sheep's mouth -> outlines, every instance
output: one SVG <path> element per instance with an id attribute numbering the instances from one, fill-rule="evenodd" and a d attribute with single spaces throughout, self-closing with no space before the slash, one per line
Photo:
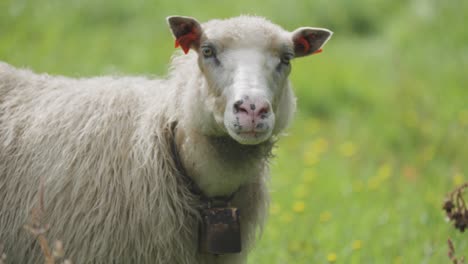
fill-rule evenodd
<path id="1" fill-rule="evenodd" d="M 241 144 L 246 145 L 256 145 L 264 142 L 268 140 L 269 139 L 271 135 L 271 131 L 248 131 L 236 132 L 232 132 L 228 130 L 230 136 L 236 141 Z"/>
<path id="2" fill-rule="evenodd" d="M 252 131 L 248 131 L 244 132 L 240 132 L 237 134 L 243 137 L 250 138 L 248 137 L 253 138 L 258 138 L 264 135 L 265 133 L 266 132 Z"/>

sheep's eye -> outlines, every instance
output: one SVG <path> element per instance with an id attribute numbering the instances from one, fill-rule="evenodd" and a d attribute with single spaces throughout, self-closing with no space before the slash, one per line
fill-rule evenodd
<path id="1" fill-rule="evenodd" d="M 282 64 L 289 65 L 290 63 L 290 61 L 293 57 L 293 55 L 288 53 L 284 54 L 283 54 L 280 59 Z"/>
<path id="2" fill-rule="evenodd" d="M 206 46 L 201 48 L 203 49 L 201 50 L 204 57 L 206 58 L 214 56 L 214 51 L 212 47 Z"/>

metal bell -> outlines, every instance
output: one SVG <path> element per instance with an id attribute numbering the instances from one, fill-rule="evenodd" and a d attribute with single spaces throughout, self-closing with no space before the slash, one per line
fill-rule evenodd
<path id="1" fill-rule="evenodd" d="M 241 252 L 240 214 L 237 208 L 216 207 L 214 208 L 210 208 L 202 209 L 201 213 L 203 221 L 200 226 L 199 239 L 199 249 L 201 253 L 206 253 L 219 255 L 224 254 Z"/>

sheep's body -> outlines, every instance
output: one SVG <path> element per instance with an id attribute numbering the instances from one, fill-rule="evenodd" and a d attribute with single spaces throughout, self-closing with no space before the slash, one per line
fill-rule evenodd
<path id="1" fill-rule="evenodd" d="M 267 164 L 274 138 L 267 138 L 253 145 L 242 145 L 228 135 L 218 120 L 210 114 L 210 107 L 219 108 L 218 102 L 210 101 L 214 95 L 207 73 L 197 67 L 197 54 L 191 53 L 186 56 L 174 57 L 171 73 L 167 79 L 153 80 L 137 77 L 103 77 L 80 79 L 35 74 L 28 70 L 20 70 L 0 62 L 0 239 L 11 263 L 38 263 L 43 260 L 38 244 L 22 226 L 28 222 L 31 209 L 38 203 L 39 182 L 44 181 L 45 201 L 44 222 L 51 226 L 47 234 L 50 241 L 58 239 L 64 242 L 66 253 L 75 263 L 242 263 L 265 218 L 268 196 L 265 184 L 268 174 Z M 199 208 L 203 203 L 189 188 L 179 165 L 174 159 L 173 146 L 178 150 L 183 167 L 207 196 L 226 195 L 236 192 L 231 204 L 241 210 L 242 253 L 218 256 L 198 253 L 198 226 L 200 222 Z M 294 110 L 294 97 L 288 83 L 284 82 L 285 87 L 272 106 L 276 112 L 275 136 L 286 126 Z M 260 18 L 241 17 L 237 20 L 253 27 L 270 23 Z M 284 34 L 278 26 L 272 34 Z"/>
<path id="2" fill-rule="evenodd" d="M 191 263 L 199 257 L 201 263 L 210 263 L 204 259 L 211 256 L 196 255 L 197 213 L 195 209 L 198 202 L 187 188 L 170 152 L 172 141 L 171 123 L 178 120 L 176 108 L 180 105 L 175 98 L 182 93 L 177 87 L 168 87 L 167 81 L 149 80 L 142 78 L 116 78 L 108 77 L 78 80 L 34 74 L 26 70 L 18 70 L 1 63 L 0 68 L 1 113 L 0 122 L 0 237 L 5 243 L 5 251 L 12 263 L 37 263 L 42 257 L 36 245 L 31 252 L 32 236 L 21 227 L 28 221 L 31 208 L 36 204 L 41 177 L 45 178 L 46 209 L 45 220 L 52 227 L 47 235 L 51 240 L 60 239 L 66 246 L 67 254 L 77 263 L 91 262 L 96 263 Z M 263 175 L 258 175 L 258 179 L 250 184 L 256 192 L 251 194 L 248 187 L 242 190 L 248 199 L 259 197 L 245 205 L 259 207 L 258 214 L 262 215 L 266 196 L 263 185 Z M 95 240 L 108 241 L 94 246 Z M 242 214 L 248 219 L 248 207 Z M 236 195 L 237 200 L 245 195 Z"/>

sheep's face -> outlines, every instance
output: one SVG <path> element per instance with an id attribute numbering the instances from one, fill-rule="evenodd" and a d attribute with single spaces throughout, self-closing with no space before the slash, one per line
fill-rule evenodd
<path id="1" fill-rule="evenodd" d="M 278 109 L 278 103 L 286 89 L 290 89 L 287 82 L 287 77 L 290 71 L 289 59 L 293 56 L 291 51 L 286 49 L 283 54 L 279 55 L 272 52 L 260 49 L 245 47 L 238 48 L 223 46 L 209 39 L 200 45 L 199 66 L 216 98 L 219 105 L 212 110 L 217 122 L 222 124 L 227 133 L 234 139 L 242 144 L 258 144 L 270 138 L 275 127 L 276 111 L 290 111 L 290 109 Z"/>
<path id="2" fill-rule="evenodd" d="M 291 33 L 286 31 L 262 18 L 254 17 L 240 17 L 227 20 L 214 20 L 202 25 L 192 18 L 182 17 L 170 17 L 168 21 L 176 38 L 176 45 L 180 45 L 186 54 L 192 47 L 198 54 L 198 65 L 206 80 L 209 95 L 214 102 L 209 110 L 220 128 L 232 138 L 241 144 L 252 145 L 262 143 L 283 130 L 289 122 L 295 107 L 295 100 L 287 78 L 291 70 L 290 59 L 311 54 L 318 52 L 331 35 L 330 31 L 324 29 L 308 28 L 301 28 Z"/>

